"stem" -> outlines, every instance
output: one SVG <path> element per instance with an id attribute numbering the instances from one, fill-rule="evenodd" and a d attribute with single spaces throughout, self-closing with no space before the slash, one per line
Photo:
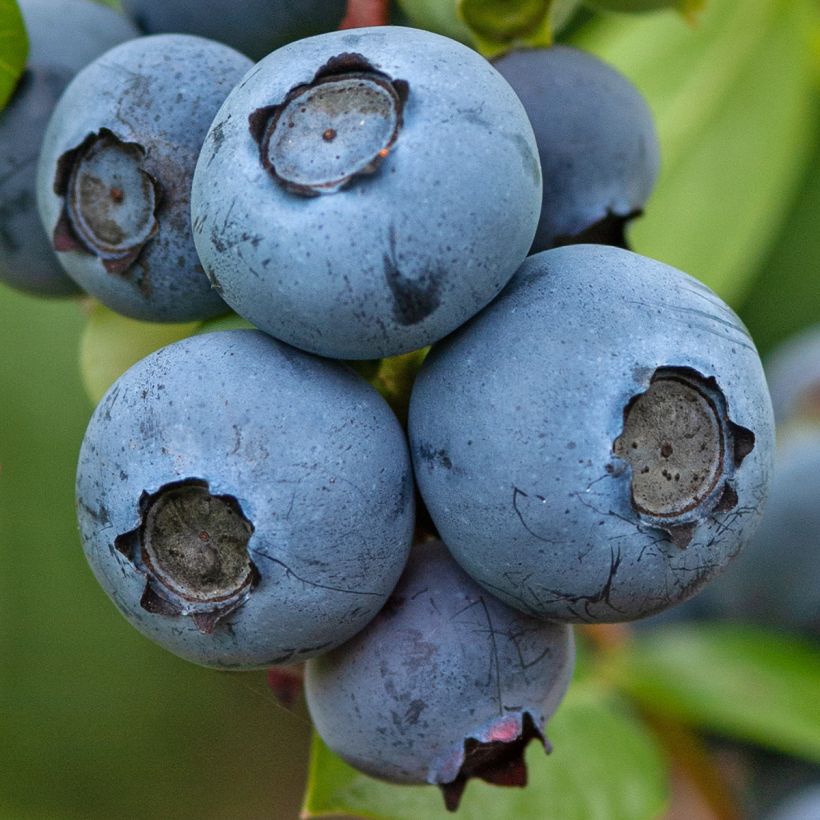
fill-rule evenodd
<path id="1" fill-rule="evenodd" d="M 705 820 L 741 820 L 742 813 L 731 788 L 722 775 L 722 768 L 699 736 L 682 724 L 642 709 L 642 713 L 654 730 L 670 761 L 672 770 L 673 800 L 666 818 L 670 820 L 701 818 Z"/>
<path id="2" fill-rule="evenodd" d="M 389 25 L 389 0 L 347 0 L 347 7 L 346 14 L 339 28 L 345 29 Z"/>
<path id="3" fill-rule="evenodd" d="M 294 665 L 270 668 L 267 675 L 268 679 L 268 685 L 280 706 L 291 711 L 302 695 L 304 680 L 304 667 L 301 663 Z"/>
<path id="4" fill-rule="evenodd" d="M 99 303 L 92 297 L 83 294 L 76 296 L 73 301 L 82 316 L 87 319 L 94 313 Z"/>
<path id="5" fill-rule="evenodd" d="M 626 623 L 618 623 L 610 624 L 584 624 L 579 627 L 582 634 L 600 651 L 606 652 L 614 650 L 622 646 L 630 640 L 632 633 L 631 627 Z"/>

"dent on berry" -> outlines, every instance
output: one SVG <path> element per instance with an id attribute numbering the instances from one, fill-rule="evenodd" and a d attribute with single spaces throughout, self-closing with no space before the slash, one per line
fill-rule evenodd
<path id="1" fill-rule="evenodd" d="M 52 246 L 59 252 L 80 251 L 99 257 L 108 273 L 124 275 L 160 229 L 157 216 L 161 195 L 159 183 L 145 168 L 146 151 L 140 144 L 122 140 L 106 127 L 90 134 L 77 146 L 63 153 L 58 161 L 53 186 L 54 191 L 63 201 L 63 206 L 53 232 Z"/>
<path id="2" fill-rule="evenodd" d="M 389 252 L 383 255 L 384 278 L 391 295 L 393 317 L 400 326 L 411 326 L 420 323 L 437 310 L 441 302 L 441 284 L 447 274 L 442 270 L 426 271 L 414 278 L 404 275 L 400 269 L 395 226 L 391 226 L 388 235 Z"/>
<path id="3" fill-rule="evenodd" d="M 113 544 L 147 580 L 140 606 L 148 612 L 171 617 L 189 616 L 201 633 L 210 634 L 220 620 L 244 604 L 258 582 L 258 571 L 249 556 L 248 545 L 254 528 L 232 495 L 211 495 L 207 481 L 187 479 L 165 485 L 154 494 L 143 492 L 139 502 L 140 522 L 137 528 L 117 536 Z"/>
<path id="4" fill-rule="evenodd" d="M 754 447 L 755 437 L 752 431 L 730 420 L 726 398 L 715 380 L 687 367 L 662 367 L 654 371 L 647 390 L 632 397 L 623 410 L 623 431 L 613 443 L 613 454 L 631 466 L 631 504 L 640 519 L 667 532 L 673 543 L 683 549 L 691 542 L 700 521 L 714 513 L 728 512 L 737 505 L 738 496 L 731 482 L 736 471 Z"/>
<path id="5" fill-rule="evenodd" d="M 257 109 L 249 115 L 250 133 L 259 146 L 261 164 L 279 185 L 291 192 L 305 197 L 337 192 L 359 177 L 374 174 L 393 148 L 403 125 L 403 113 L 409 90 L 408 82 L 393 79 L 378 70 L 361 54 L 343 53 L 333 58 L 320 68 L 311 81 L 293 87 L 281 102 Z"/>

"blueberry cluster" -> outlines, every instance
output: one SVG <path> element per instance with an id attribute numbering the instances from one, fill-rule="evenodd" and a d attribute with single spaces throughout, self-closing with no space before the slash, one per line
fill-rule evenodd
<path id="1" fill-rule="evenodd" d="M 306 695 L 318 731 L 336 752 L 368 774 L 401 783 L 437 783 L 454 809 L 470 776 L 503 785 L 524 785 L 523 749 L 532 738 L 546 745 L 545 725 L 567 688 L 574 662 L 571 623 L 633 621 L 690 597 L 738 553 L 755 528 L 768 486 L 773 444 L 772 410 L 757 352 L 743 324 L 717 296 L 684 273 L 625 249 L 625 225 L 642 211 L 658 171 L 658 146 L 647 105 L 627 80 L 586 53 L 564 47 L 513 52 L 493 63 L 456 41 L 418 29 L 380 27 L 331 32 L 285 44 L 256 63 L 222 43 L 187 34 L 155 34 L 116 44 L 80 71 L 55 106 L 39 150 L 36 191 L 51 271 L 42 289 L 53 294 L 77 286 L 125 316 L 164 322 L 207 319 L 232 309 L 259 329 L 198 334 L 146 357 L 113 384 L 91 418 L 78 461 L 77 506 L 84 551 L 101 585 L 136 629 L 187 660 L 222 669 L 250 669 L 307 661 Z M 409 409 L 405 426 L 365 375 L 391 369 L 390 358 L 433 345 L 414 383 L 395 403 Z M 31 148 L 34 141 L 26 86 L 0 122 L 0 142 Z M 174 27 L 183 4 L 128 2 L 145 25 Z M 9 229 L 0 263 L 24 277 L 27 263 L 14 249 L 27 224 Z M 335 26 L 341 3 L 305 3 L 302 20 Z M 237 43 L 258 57 L 258 44 Z"/>

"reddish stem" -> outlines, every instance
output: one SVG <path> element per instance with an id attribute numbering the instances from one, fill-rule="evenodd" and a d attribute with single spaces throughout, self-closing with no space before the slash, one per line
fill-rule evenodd
<path id="1" fill-rule="evenodd" d="M 723 769 L 698 735 L 684 725 L 642 709 L 645 718 L 654 730 L 670 761 L 673 787 L 672 802 L 663 820 L 742 820 L 742 814 L 730 784 L 725 780 Z"/>
<path id="2" fill-rule="evenodd" d="M 304 679 L 304 665 L 292 665 L 281 667 L 275 667 L 268 670 L 268 685 L 281 706 L 287 709 L 292 709 L 298 701 L 302 694 Z"/>
<path id="3" fill-rule="evenodd" d="M 585 624 L 580 626 L 580 630 L 597 649 L 604 652 L 619 648 L 631 639 L 632 630 L 628 623 L 616 623 L 614 624 Z"/>
<path id="4" fill-rule="evenodd" d="M 347 9 L 346 14 L 339 27 L 341 29 L 346 29 L 387 25 L 389 21 L 389 0 L 347 0 Z"/>

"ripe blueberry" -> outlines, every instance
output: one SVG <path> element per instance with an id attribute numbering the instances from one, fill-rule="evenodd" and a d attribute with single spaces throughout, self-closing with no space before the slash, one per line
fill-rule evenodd
<path id="1" fill-rule="evenodd" d="M 736 554 L 755 529 L 768 488 L 773 446 L 772 412 L 760 361 L 747 331 L 732 311 L 704 286 L 674 268 L 610 246 L 573 245 L 530 256 L 503 294 L 476 318 L 432 350 L 414 385 L 408 427 L 419 488 L 442 538 L 465 569 L 480 583 L 510 604 L 537 615 L 577 621 L 623 621 L 645 616 L 690 596 Z"/>
<path id="2" fill-rule="evenodd" d="M 414 546 L 407 569 L 381 614 L 350 642 L 306 665 L 306 698 L 315 727 L 329 747 L 355 767 L 372 776 L 398 783 L 440 785 L 448 808 L 455 810 L 468 780 L 476 776 L 496 785 L 522 786 L 526 784 L 525 747 L 534 737 L 546 746 L 545 727 L 566 691 L 573 670 L 574 648 L 570 627 L 531 618 L 501 603 L 474 583 L 454 562 L 440 542 L 432 541 Z"/>
<path id="3" fill-rule="evenodd" d="M 766 815 L 764 820 L 817 820 L 820 816 L 820 782 L 816 782 L 811 785 L 796 791 L 774 808 L 772 812 Z"/>
<path id="4" fill-rule="evenodd" d="M 38 172 L 37 191 L 41 217 L 64 268 L 84 289 L 111 308 L 133 318 L 154 321 L 185 321 L 217 315 L 228 310 L 203 273 L 191 236 L 190 187 L 194 166 L 209 124 L 226 95 L 251 64 L 247 58 L 219 43 L 185 35 L 160 35 L 135 39 L 108 51 L 80 72 L 61 97 L 46 131 Z"/>
<path id="5" fill-rule="evenodd" d="M 783 628 L 820 638 L 820 429 L 806 427 L 789 430 L 779 437 L 773 477 L 768 503 L 760 526 L 739 558 L 720 578 L 702 593 L 703 604 L 711 616 Z"/>
<path id="6" fill-rule="evenodd" d="M 359 631 L 381 609 L 405 566 L 414 524 L 412 472 L 402 430 L 383 399 L 347 367 L 302 353 L 255 331 L 239 330 L 196 335 L 152 354 L 126 372 L 109 390 L 92 417 L 81 448 L 77 481 L 78 516 L 86 557 L 102 586 L 134 627 L 171 651 L 196 663 L 223 668 L 259 667 L 299 661 L 336 646 Z"/>
<path id="7" fill-rule="evenodd" d="M 627 78 L 591 54 L 566 46 L 510 52 L 493 63 L 520 97 L 534 128 L 542 169 L 544 189 L 541 214 L 532 253 L 570 242 L 600 242 L 625 246 L 624 229 L 626 222 L 641 212 L 654 185 L 659 167 L 658 141 L 650 109 L 639 92 Z"/>
<path id="8" fill-rule="evenodd" d="M 62 91 L 77 72 L 100 54 L 119 43 L 137 36 L 138 32 L 124 16 L 89 0 L 19 0 L 30 44 L 27 65 L 7 109 L 0 114 L 0 280 L 20 289 L 44 296 L 66 296 L 79 291 L 75 282 L 65 274 L 56 257 L 37 213 L 35 187 L 37 157 L 49 117 Z"/>
<path id="9" fill-rule="evenodd" d="M 182 33 L 203 36 L 225 43 L 257 61 L 273 50 L 291 41 L 337 28 L 345 12 L 345 0 L 289 0 L 285 2 L 265 0 L 142 0 L 123 0 L 123 7 L 146 33 Z"/>
<path id="10" fill-rule="evenodd" d="M 783 424 L 798 418 L 820 420 L 820 324 L 805 330 L 789 339 L 774 351 L 766 361 L 766 372 L 772 398 L 776 423 Z"/>
<path id="11" fill-rule="evenodd" d="M 193 191 L 194 236 L 203 264 L 228 303 L 254 325 L 300 348 L 335 358 L 373 359 L 417 349 L 453 330 L 493 298 L 523 259 L 531 243 L 540 206 L 541 178 L 532 131 L 515 94 L 486 60 L 462 45 L 430 33 L 396 26 L 329 33 L 284 47 L 261 61 L 228 97 L 209 132 L 195 173 Z"/>

